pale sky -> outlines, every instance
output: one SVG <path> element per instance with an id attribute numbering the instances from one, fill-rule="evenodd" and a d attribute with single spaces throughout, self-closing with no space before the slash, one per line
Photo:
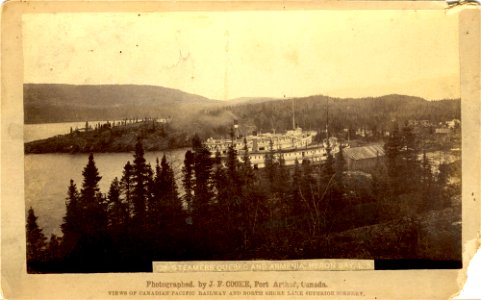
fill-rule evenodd
<path id="1" fill-rule="evenodd" d="M 68 13 L 23 15 L 24 83 L 111 84 L 146 84 L 173 88 L 219 100 L 248 96 L 277 97 L 296 97 L 320 94 L 341 97 L 376 96 L 395 93 L 419 96 L 429 99 L 456 98 L 460 96 L 458 38 L 458 18 L 456 14 L 448 15 L 441 11 L 318 11 L 225 12 L 103 13 Z"/>

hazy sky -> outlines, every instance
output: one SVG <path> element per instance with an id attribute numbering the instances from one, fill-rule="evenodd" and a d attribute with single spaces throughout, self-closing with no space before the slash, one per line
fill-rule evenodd
<path id="1" fill-rule="evenodd" d="M 189 12 L 136 14 L 132 13 L 112 13 L 81 14 L 65 13 L 25 15 L 23 19 L 24 53 L 24 75 L 26 83 L 113 84 L 146 84 L 170 87 L 216 99 L 228 99 L 246 96 L 288 97 L 321 94 L 344 97 L 376 96 L 385 94 L 400 93 L 434 99 L 459 97 L 458 15 L 445 15 L 443 11 L 278 11 L 274 12 Z"/>

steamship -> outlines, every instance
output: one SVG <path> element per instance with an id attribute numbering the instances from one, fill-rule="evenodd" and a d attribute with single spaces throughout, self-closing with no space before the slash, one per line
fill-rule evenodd
<path id="1" fill-rule="evenodd" d="M 273 151 L 275 157 L 283 157 L 286 165 L 293 165 L 297 159 L 299 163 L 304 160 L 308 160 L 312 163 L 319 163 L 327 158 L 327 151 L 329 148 L 332 154 L 339 152 L 339 144 L 336 137 L 329 136 L 328 126 L 326 124 L 326 139 L 319 143 L 314 143 L 314 138 L 318 132 L 314 131 L 303 131 L 301 127 L 295 126 L 295 122 L 293 119 L 293 129 L 280 134 L 278 133 L 258 133 L 254 131 L 250 134 L 243 137 L 239 133 L 239 126 L 236 120 L 234 123 L 231 138 L 223 139 L 207 138 L 205 144 L 211 152 L 213 156 L 220 152 L 221 159 L 226 157 L 229 146 L 233 145 L 239 155 L 239 159 L 243 156 L 246 145 L 249 156 L 251 162 L 255 168 L 263 168 L 265 156 L 269 151 Z"/>

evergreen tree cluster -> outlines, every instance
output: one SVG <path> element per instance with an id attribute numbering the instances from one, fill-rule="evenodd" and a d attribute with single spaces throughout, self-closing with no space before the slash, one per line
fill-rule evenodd
<path id="1" fill-rule="evenodd" d="M 411 127 L 405 125 L 400 129 L 398 124 L 394 123 L 389 137 L 384 145 L 386 155 L 385 164 L 377 166 L 374 174 L 374 178 L 376 197 L 385 202 L 404 204 L 412 209 L 411 211 L 398 211 L 403 214 L 410 215 L 429 210 L 442 209 L 450 206 L 450 199 L 456 194 L 460 195 L 460 184 L 455 189 L 455 193 L 447 179 L 453 174 L 452 166 L 445 163 L 441 163 L 438 168 L 438 172 L 434 173 L 432 164 L 427 157 L 426 152 L 423 148 L 421 141 L 417 140 Z"/>
<path id="2" fill-rule="evenodd" d="M 91 153 L 82 174 L 84 178 L 80 190 L 71 179 L 67 192 L 66 213 L 62 227 L 63 237 L 51 236 L 49 244 L 37 225 L 33 209 L 29 209 L 27 221 L 27 253 L 29 272 L 120 272 L 151 271 L 153 261 L 200 260 L 291 259 L 352 257 L 351 249 L 339 247 L 345 240 L 340 239 L 340 233 L 367 225 L 382 224 L 397 220 L 407 227 L 394 233 L 396 247 L 387 249 L 378 243 L 365 247 L 368 258 L 382 257 L 387 251 L 393 255 L 416 256 L 419 252 L 416 237 L 420 225 L 415 218 L 424 212 L 449 208 L 451 199 L 461 191 L 452 188 L 448 181 L 451 171 L 449 165 L 441 165 L 439 174 L 433 174 L 431 165 L 425 154 L 422 159 L 418 159 L 419 146 L 411 130 L 407 126 L 400 130 L 396 127 L 385 144 L 386 158 L 379 158 L 372 172 L 372 186 L 359 190 L 346 175 L 344 152 L 342 148 L 335 155 L 328 145 L 326 160 L 321 164 L 314 164 L 308 160 L 296 161 L 294 166 L 286 166 L 283 154 L 272 147 L 265 155 L 265 169 L 254 168 L 250 160 L 246 140 L 241 154 L 231 144 L 224 159 L 219 153 L 212 155 L 196 134 L 192 141 L 192 149 L 186 152 L 181 174 L 182 189 L 179 193 L 175 175 L 165 156 L 152 167 L 145 159 L 141 139 L 137 142 L 133 161 L 125 164 L 121 178 L 113 180 L 107 194 L 100 193 L 98 184 L 101 179 Z"/>
<path id="3" fill-rule="evenodd" d="M 190 139 L 191 135 L 172 126 L 168 123 L 159 122 L 153 119 L 146 118 L 142 119 L 127 119 L 120 121 L 107 122 L 103 124 L 99 123 L 93 124 L 86 122 L 84 127 L 80 130 L 77 128 L 70 128 L 70 133 L 62 135 L 53 136 L 46 139 L 38 140 L 25 143 L 25 153 L 86 153 L 109 152 L 126 152 L 135 151 L 136 142 L 138 137 L 142 138 L 144 144 L 143 147 L 148 151 L 152 151 L 188 147 L 190 144 Z"/>
<path id="4" fill-rule="evenodd" d="M 173 171 L 164 154 L 160 162 L 157 158 L 154 169 L 145 160 L 143 147 L 140 138 L 136 144 L 133 163 L 128 162 L 124 165 L 122 177 L 113 179 L 107 194 L 100 193 L 98 184 L 101 179 L 92 154 L 89 155 L 88 162 L 82 173 L 83 180 L 80 192 L 72 179 L 68 188 L 66 202 L 66 214 L 61 228 L 63 235 L 61 239 L 53 236 L 49 242 L 56 241 L 57 255 L 48 259 L 44 256 L 51 252 L 50 246 L 45 245 L 45 238 L 36 223 L 36 218 L 31 208 L 27 222 L 27 241 L 33 241 L 26 246 L 29 250 L 29 265 L 38 269 L 48 268 L 54 272 L 91 272 L 140 271 L 150 269 L 152 260 L 162 260 L 177 255 L 175 240 L 181 229 L 185 214 L 177 189 Z"/>

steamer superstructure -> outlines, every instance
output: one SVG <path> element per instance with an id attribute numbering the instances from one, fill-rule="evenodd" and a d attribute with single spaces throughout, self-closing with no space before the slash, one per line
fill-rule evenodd
<path id="1" fill-rule="evenodd" d="M 327 158 L 328 150 L 333 155 L 338 152 L 340 146 L 337 139 L 329 135 L 329 103 L 327 103 L 326 116 L 326 127 L 325 129 L 326 137 L 321 143 L 314 143 L 317 131 L 303 131 L 301 127 L 296 126 L 294 108 L 294 101 L 292 98 L 292 130 L 288 130 L 284 133 L 265 133 L 259 134 L 254 130 L 252 134 L 241 137 L 239 133 L 239 125 L 235 119 L 232 127 L 230 139 L 220 139 L 208 138 L 205 143 L 214 157 L 218 152 L 222 159 L 226 157 L 228 149 L 231 145 L 237 150 L 239 159 L 243 156 L 246 148 L 251 162 L 255 168 L 263 168 L 265 163 L 265 155 L 272 151 L 275 157 L 284 159 L 286 165 L 293 165 L 296 161 L 301 162 L 308 159 L 311 163 L 319 163 Z"/>
<path id="2" fill-rule="evenodd" d="M 246 145 L 250 159 L 254 167 L 260 168 L 264 167 L 264 162 L 265 156 L 268 152 L 273 151 L 275 157 L 283 157 L 286 165 L 293 165 L 296 159 L 300 162 L 306 159 L 314 163 L 318 163 L 327 158 L 327 149 L 330 148 L 332 154 L 338 152 L 338 145 L 337 138 L 331 136 L 320 143 L 313 143 L 317 132 L 315 131 L 304 131 L 298 127 L 294 130 L 289 130 L 284 134 L 274 133 L 253 134 L 242 137 L 235 135 L 230 139 L 218 139 L 210 138 L 206 140 L 206 145 L 213 155 L 219 152 L 221 157 L 226 157 L 228 149 L 232 144 L 239 154 L 239 158 L 243 156 Z M 237 129 L 235 123 L 234 130 Z"/>

